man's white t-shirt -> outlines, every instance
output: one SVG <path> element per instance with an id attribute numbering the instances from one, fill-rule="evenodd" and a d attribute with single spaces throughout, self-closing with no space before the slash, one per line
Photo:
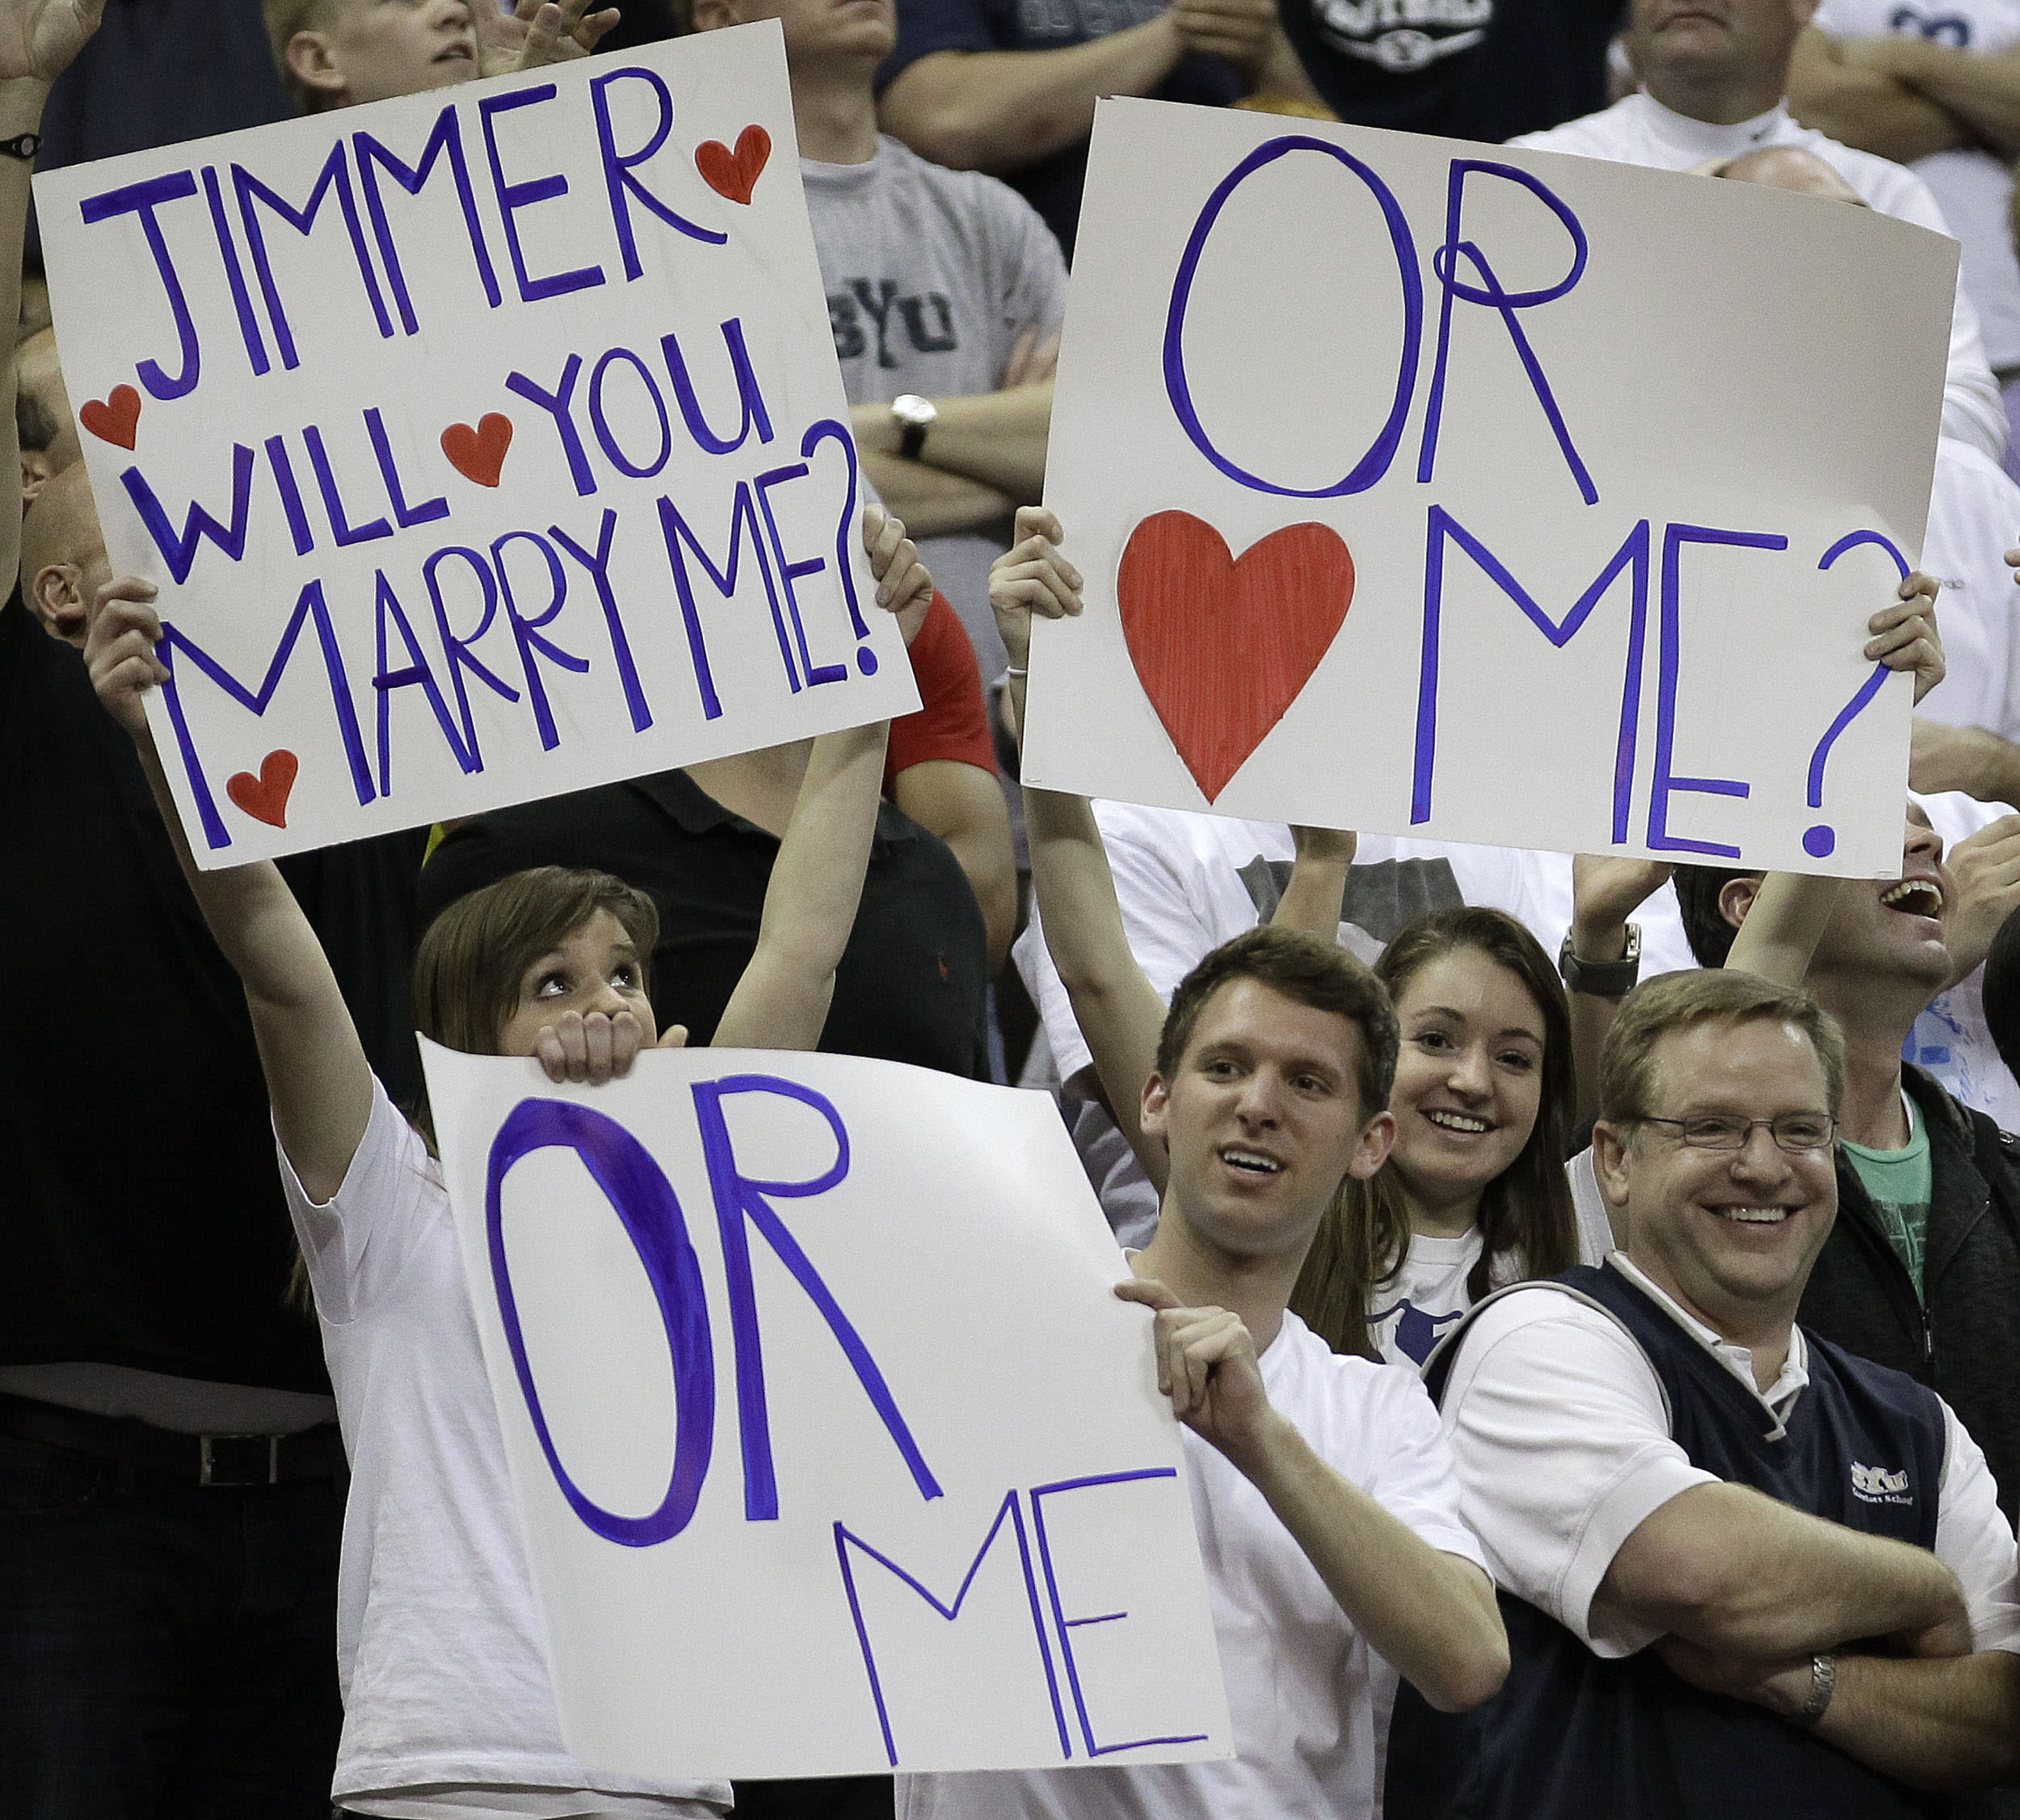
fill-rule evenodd
<path id="1" fill-rule="evenodd" d="M 1925 182 L 1963 246 L 1960 283 L 1979 316 L 1987 355 L 1995 373 L 2020 367 L 2020 265 L 2016 261 L 2008 217 L 2014 184 L 2008 162 L 1980 146 L 1962 146 L 1918 159 L 1909 167 Z M 2001 53 L 2020 44 L 2020 0 L 1822 0 L 1812 23 L 1824 32 L 1839 37 L 1920 36 L 1973 54 Z"/>
<path id="2" fill-rule="evenodd" d="M 345 1715 L 332 1793 L 339 1803 L 360 1813 L 451 1820 L 502 1810 L 483 1792 L 498 1784 L 517 1791 L 518 1814 L 650 1820 L 713 1816 L 730 1805 L 727 1784 L 600 1776 L 571 1756 L 563 1746 L 499 1427 L 446 1192 L 426 1145 L 376 1084 L 370 1121 L 343 1183 L 328 1203 L 311 1202 L 282 1152 L 281 1178 L 311 1279 L 352 1477 L 345 1517 L 338 1595 L 338 1663 Z"/>
<path id="3" fill-rule="evenodd" d="M 1374 1812 L 1380 1754 L 1376 1719 L 1393 1704 L 1396 1671 L 1370 1651 L 1260 1491 L 1210 1445 L 1183 1430 L 1188 1484 L 1206 1571 L 1237 1756 L 1227 1763 L 900 1777 L 898 1820 L 1365 1820 Z M 1437 1549 L 1483 1565 L 1477 1544 L 1458 1515 L 1458 1490 L 1435 1410 L 1413 1373 L 1336 1354 L 1289 1312 L 1260 1362 L 1268 1397 L 1324 1460 Z"/>
<path id="4" fill-rule="evenodd" d="M 1442 1422 L 1457 1462 L 1465 1517 L 1479 1536 L 1497 1586 L 1542 1610 L 1604 1658 L 1625 1658 L 1654 1642 L 1661 1632 L 1623 1616 L 1610 1626 L 1593 1624 L 1592 1602 L 1616 1553 L 1640 1523 L 1683 1491 L 1716 1481 L 1671 1438 L 1667 1401 L 1658 1374 L 1625 1327 L 1607 1311 L 1549 1285 L 1516 1287 L 1480 1312 L 1462 1343 L 1442 1399 Z M 1945 1403 L 1946 1441 L 1934 1552 L 1959 1577 L 1977 1648 L 2020 1651 L 2020 1557 L 1981 1451 Z M 1782 1374 L 1764 1394 L 1756 1387 L 1750 1355 L 1686 1313 L 1619 1253 L 1609 1260 L 1757 1397 L 1774 1439 L 1808 1382 L 1806 1343 L 1796 1328 Z"/>
<path id="5" fill-rule="evenodd" d="M 1925 182 L 1903 166 L 1850 147 L 1796 124 L 1782 107 L 1736 125 L 1715 125 L 1672 112 L 1644 93 L 1636 93 L 1602 112 L 1512 141 L 1522 147 L 1604 158 L 1676 172 L 1773 145 L 1808 150 L 1829 163 L 1871 208 L 1947 235 L 1952 231 Z M 2004 454 L 2009 423 L 2001 395 L 1986 360 L 1976 313 L 1960 286 L 1955 300 L 1942 423 L 1942 432 L 1979 448 L 1996 461 Z M 1874 272 L 1870 280 L 1877 287 L 1885 284 L 1884 272 Z"/>

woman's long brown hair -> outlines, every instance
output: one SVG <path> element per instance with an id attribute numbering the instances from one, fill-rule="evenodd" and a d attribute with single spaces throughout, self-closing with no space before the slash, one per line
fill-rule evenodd
<path id="1" fill-rule="evenodd" d="M 1522 1279 L 1555 1275 L 1577 1261 L 1576 1217 L 1565 1169 L 1574 1099 L 1570 1023 L 1563 983 L 1540 945 L 1520 922 L 1498 909 L 1467 907 L 1422 916 L 1403 925 L 1374 964 L 1374 972 L 1396 1000 L 1420 970 L 1453 953 L 1475 952 L 1516 975 L 1542 1016 L 1545 1038 L 1538 1117 L 1528 1141 L 1514 1161 L 1483 1191 L 1478 1217 L 1484 1245 L 1467 1279 L 1467 1295 L 1475 1301 L 1488 1293 L 1496 1260 L 1513 1257 Z M 1377 1357 L 1366 1319 L 1372 1293 L 1398 1276 L 1407 1262 L 1411 1235 L 1407 1199 L 1393 1159 L 1371 1179 L 1345 1179 L 1319 1227 L 1290 1300 L 1290 1308 L 1337 1352 Z"/>

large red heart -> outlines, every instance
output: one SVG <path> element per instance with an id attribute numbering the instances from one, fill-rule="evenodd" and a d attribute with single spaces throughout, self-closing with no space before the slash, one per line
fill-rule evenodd
<path id="1" fill-rule="evenodd" d="M 1118 592 L 1125 638 L 1140 682 L 1175 747 L 1207 800 L 1212 802 L 1293 704 L 1343 625 L 1354 592 L 1355 569 L 1346 543 L 1327 525 L 1305 522 L 1277 531 L 1253 545 L 1236 561 L 1214 526 L 1183 511 L 1166 511 L 1142 520 L 1132 532 L 1120 562 Z"/>
<path id="2" fill-rule="evenodd" d="M 281 749 L 267 754 L 257 777 L 248 773 L 236 773 L 227 780 L 226 790 L 232 801 L 246 814 L 271 826 L 285 828 L 285 808 L 300 766 L 297 756 L 289 750 Z"/>
<path id="3" fill-rule="evenodd" d="M 122 385 L 113 389 L 106 401 L 89 400 L 78 412 L 82 427 L 100 439 L 131 451 L 136 445 L 137 422 L 141 409 L 141 398 L 134 386 Z"/>
<path id="4" fill-rule="evenodd" d="M 465 477 L 483 487 L 497 487 L 503 461 L 513 437 L 513 424 L 505 415 L 494 412 L 484 415 L 476 429 L 461 423 L 452 425 L 441 434 L 440 444 L 448 460 Z"/>
<path id="5" fill-rule="evenodd" d="M 754 123 L 740 132 L 734 153 L 720 141 L 705 141 L 696 147 L 694 156 L 698 171 L 711 187 L 728 200 L 746 205 L 750 202 L 755 184 L 768 162 L 772 144 L 768 130 Z"/>

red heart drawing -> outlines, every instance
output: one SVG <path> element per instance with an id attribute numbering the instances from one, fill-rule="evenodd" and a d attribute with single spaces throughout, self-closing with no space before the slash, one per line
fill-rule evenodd
<path id="1" fill-rule="evenodd" d="M 135 388 L 127 384 L 115 387 L 105 402 L 95 399 L 86 402 L 78 413 L 82 427 L 100 439 L 131 451 L 136 445 L 137 422 L 141 409 L 141 399 Z"/>
<path id="2" fill-rule="evenodd" d="M 1317 522 L 1294 525 L 1265 537 L 1235 560 L 1214 526 L 1183 511 L 1166 511 L 1142 520 L 1131 533 L 1121 559 L 1117 586 L 1126 642 L 1143 689 L 1182 760 L 1208 801 L 1213 802 L 1296 699 L 1340 630 L 1353 599 L 1356 572 L 1349 548 L 1335 531 Z"/>
<path id="3" fill-rule="evenodd" d="M 709 141 L 696 147 L 695 162 L 704 179 L 720 195 L 739 204 L 749 204 L 756 183 L 766 165 L 772 146 L 769 133 L 762 125 L 753 124 L 742 129 L 733 153 L 720 141 Z"/>
<path id="4" fill-rule="evenodd" d="M 226 790 L 233 802 L 250 816 L 274 827 L 285 828 L 285 808 L 299 769 L 299 760 L 292 752 L 283 749 L 269 752 L 263 760 L 257 778 L 249 773 L 235 773 L 227 780 Z"/>
<path id="5" fill-rule="evenodd" d="M 504 460 L 514 436 L 511 419 L 499 412 L 485 414 L 476 429 L 461 423 L 452 425 L 441 434 L 440 444 L 449 461 L 467 478 L 484 487 L 497 487 Z"/>

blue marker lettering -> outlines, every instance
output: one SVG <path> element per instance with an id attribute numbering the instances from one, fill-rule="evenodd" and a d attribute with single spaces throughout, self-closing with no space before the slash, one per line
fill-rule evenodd
<path id="1" fill-rule="evenodd" d="M 496 121 L 500 114 L 550 101 L 557 94 L 556 86 L 551 82 L 485 98 L 478 103 L 484 125 L 486 147 L 498 202 L 521 297 L 528 303 L 600 285 L 606 281 L 600 267 L 590 267 L 535 279 L 528 272 L 516 218 L 517 212 L 542 201 L 557 199 L 568 193 L 567 179 L 558 172 L 514 185 L 505 179 L 497 138 Z"/>
<path id="2" fill-rule="evenodd" d="M 683 617 L 705 719 L 719 718 L 722 711 L 709 664 L 693 589 L 682 550 L 683 544 L 693 553 L 719 595 L 726 600 L 736 593 L 745 525 L 750 528 L 752 550 L 770 601 L 775 632 L 790 688 L 797 693 L 801 685 L 793 664 L 763 530 L 747 482 L 739 481 L 734 495 L 726 569 L 718 569 L 673 500 L 663 495 L 658 500 L 663 535 L 681 605 Z"/>
<path id="3" fill-rule="evenodd" d="M 527 689 L 544 749 L 552 750 L 559 744 L 559 737 L 536 654 L 564 669 L 585 674 L 590 668 L 589 660 L 570 655 L 540 634 L 561 612 L 568 595 L 564 567 L 549 543 L 535 533 L 515 530 L 494 541 L 489 550 L 495 567 L 507 614 L 519 651 Z M 506 546 L 516 541 L 529 543 L 539 550 L 547 566 L 552 590 L 550 601 L 537 617 L 528 617 L 520 611 L 503 555 Z"/>
<path id="4" fill-rule="evenodd" d="M 615 509 L 605 508 L 600 522 L 595 552 L 593 556 L 558 525 L 549 526 L 549 535 L 588 571 L 598 594 L 612 643 L 613 659 L 618 669 L 634 731 L 644 731 L 653 722 L 609 578 L 610 557 L 618 517 Z"/>
<path id="5" fill-rule="evenodd" d="M 423 149 L 419 169 L 409 166 L 368 132 L 354 134 L 353 145 L 366 207 L 406 334 L 417 334 L 419 326 L 379 188 L 377 172 L 382 168 L 410 196 L 418 196 L 429 179 L 438 158 L 446 154 L 478 275 L 489 305 L 497 309 L 503 301 L 477 209 L 461 139 L 457 108 L 453 103 L 443 109 Z"/>
<path id="6" fill-rule="evenodd" d="M 341 141 L 331 148 L 305 206 L 298 211 L 269 187 L 235 162 L 230 169 L 244 230 L 284 368 L 291 370 L 301 364 L 292 332 L 274 277 L 264 236 L 253 203 L 261 200 L 280 218 L 305 238 L 313 232 L 317 217 L 330 194 L 336 194 L 357 268 L 382 337 L 391 338 L 393 329 L 357 212 L 345 145 Z"/>
<path id="7" fill-rule="evenodd" d="M 391 523 L 383 517 L 371 520 L 354 528 L 350 525 L 319 428 L 311 424 L 302 433 L 335 540 L 339 546 L 347 546 L 393 535 Z"/>
<path id="8" fill-rule="evenodd" d="M 446 498 L 441 495 L 410 507 L 407 503 L 389 439 L 378 408 L 368 407 L 364 413 L 365 424 L 398 525 L 403 529 L 448 517 L 450 511 Z"/>
<path id="9" fill-rule="evenodd" d="M 651 159 L 664 144 L 674 121 L 674 103 L 664 82 L 651 70 L 629 65 L 591 80 L 589 86 L 611 215 L 621 251 L 626 280 L 635 280 L 643 275 L 643 266 L 638 256 L 627 196 L 634 197 L 657 219 L 695 240 L 710 244 L 725 244 L 728 235 L 698 226 L 650 192 L 633 171 Z M 613 84 L 627 80 L 643 82 L 651 89 L 658 103 L 658 120 L 644 146 L 634 152 L 620 154 L 615 148 L 608 92 Z"/>
<path id="10" fill-rule="evenodd" d="M 787 558 L 769 495 L 772 487 L 806 477 L 810 470 L 803 462 L 769 471 L 757 477 L 755 491 L 778 565 L 787 607 L 792 621 L 802 672 L 809 686 L 846 680 L 848 669 L 844 663 L 816 667 L 810 655 L 794 581 L 826 569 L 825 558 L 814 558 L 795 562 Z"/>
<path id="11" fill-rule="evenodd" d="M 743 414 L 734 438 L 718 437 L 712 432 L 705 418 L 676 335 L 670 333 L 661 337 L 661 346 L 683 421 L 697 447 L 709 454 L 725 454 L 740 448 L 755 425 L 760 444 L 773 440 L 772 427 L 750 360 L 740 319 L 733 318 L 718 325 L 727 351 Z"/>
<path id="12" fill-rule="evenodd" d="M 481 640 L 492 624 L 499 604 L 499 592 L 490 563 L 477 551 L 461 546 L 449 546 L 433 552 L 423 564 L 423 577 L 445 655 L 463 727 L 465 746 L 481 767 L 481 754 L 465 680 L 466 671 L 507 702 L 516 703 L 521 696 L 470 653 L 470 647 Z M 442 563 L 452 557 L 467 563 L 480 583 L 484 602 L 479 624 L 467 638 L 457 638 L 450 628 L 438 572 Z"/>
<path id="13" fill-rule="evenodd" d="M 82 200 L 79 213 L 85 225 L 93 225 L 128 213 L 137 213 L 175 321 L 180 344 L 181 371 L 171 379 L 152 359 L 138 363 L 136 372 L 142 384 L 152 396 L 165 402 L 193 392 L 200 381 L 200 361 L 198 334 L 156 211 L 164 204 L 196 194 L 196 178 L 186 169 Z"/>
<path id="14" fill-rule="evenodd" d="M 234 443 L 232 515 L 229 527 L 221 525 L 198 503 L 191 502 L 182 533 L 176 533 L 157 496 L 137 465 L 128 469 L 120 476 L 123 485 L 164 560 L 174 580 L 179 585 L 188 579 L 200 540 L 212 541 L 233 563 L 243 560 L 255 456 L 253 449 Z"/>
<path id="15" fill-rule="evenodd" d="M 604 455 L 621 474 L 634 479 L 655 477 L 671 457 L 672 444 L 671 424 L 663 396 L 642 359 L 625 348 L 613 348 L 600 356 L 592 371 L 588 393 L 588 408 L 591 426 Z M 612 362 L 624 360 L 636 373 L 658 416 L 659 435 L 658 449 L 641 464 L 633 461 L 618 444 L 608 421 L 604 403 L 605 375 Z"/>
<path id="16" fill-rule="evenodd" d="M 589 497 L 598 489 L 582 439 L 571 419 L 570 403 L 583 362 L 580 355 L 570 354 L 567 360 L 554 391 L 549 394 L 516 369 L 505 380 L 507 388 L 546 411 L 553 419 L 578 494 Z"/>
<path id="17" fill-rule="evenodd" d="M 202 173 L 203 185 L 216 237 L 224 264 L 242 339 L 255 375 L 263 375 L 271 369 L 234 237 L 216 168 L 206 166 Z"/>

